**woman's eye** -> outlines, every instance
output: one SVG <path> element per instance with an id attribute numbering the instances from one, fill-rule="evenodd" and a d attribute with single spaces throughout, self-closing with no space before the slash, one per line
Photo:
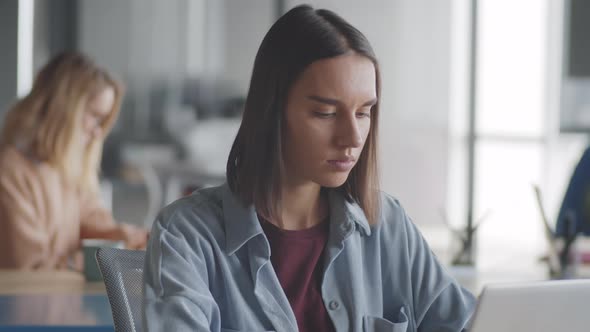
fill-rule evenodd
<path id="1" fill-rule="evenodd" d="M 333 112 L 321 112 L 317 111 L 313 113 L 315 114 L 314 115 L 320 118 L 328 118 L 332 117 L 337 113 Z"/>
<path id="2" fill-rule="evenodd" d="M 370 106 L 367 106 L 357 109 L 356 116 L 358 118 L 370 118 L 371 114 L 372 107 Z"/>

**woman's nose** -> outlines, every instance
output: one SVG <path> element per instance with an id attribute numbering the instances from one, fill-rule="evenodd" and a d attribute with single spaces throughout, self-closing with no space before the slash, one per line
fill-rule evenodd
<path id="1" fill-rule="evenodd" d="M 362 146 L 363 142 L 363 138 L 361 133 L 361 129 L 359 125 L 358 120 L 356 117 L 347 118 L 341 121 L 338 125 L 337 144 L 342 147 L 348 147 L 357 148 Z"/>

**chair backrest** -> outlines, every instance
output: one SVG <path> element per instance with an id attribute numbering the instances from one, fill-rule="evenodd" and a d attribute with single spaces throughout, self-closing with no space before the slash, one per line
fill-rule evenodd
<path id="1" fill-rule="evenodd" d="M 96 259 L 105 283 L 107 294 L 111 308 L 115 330 L 118 332 L 137 332 L 142 331 L 142 316 L 141 312 L 142 308 L 143 292 L 143 272 L 145 256 L 145 251 L 130 250 L 111 248 L 99 248 L 96 253 Z"/>

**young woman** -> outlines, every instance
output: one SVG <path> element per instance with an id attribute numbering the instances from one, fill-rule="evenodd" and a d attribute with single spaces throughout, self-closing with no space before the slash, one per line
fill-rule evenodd
<path id="1" fill-rule="evenodd" d="M 98 173 L 103 141 L 117 117 L 123 92 L 119 83 L 85 56 L 77 53 L 64 53 L 51 60 L 39 73 L 29 94 L 17 102 L 6 115 L 0 141 L 0 268 L 45 269 L 68 268 L 80 268 L 73 258 L 80 246 L 80 240 L 86 238 L 99 238 L 125 241 L 128 247 L 135 248 L 144 246 L 147 240 L 147 231 L 128 225 L 115 223 L 110 213 L 101 206 L 99 198 Z"/>
<path id="2" fill-rule="evenodd" d="M 263 40 L 256 58 L 242 123 L 230 154 L 227 167 L 227 185 L 199 191 L 174 203 L 162 211 L 152 230 L 145 269 L 144 320 L 147 330 L 155 331 L 459 331 L 465 328 L 474 308 L 475 298 L 451 278 L 432 253 L 417 229 L 394 198 L 378 190 L 377 167 L 377 132 L 379 113 L 380 83 L 378 63 L 369 43 L 361 33 L 333 12 L 300 5 L 288 12 L 274 24 Z"/>

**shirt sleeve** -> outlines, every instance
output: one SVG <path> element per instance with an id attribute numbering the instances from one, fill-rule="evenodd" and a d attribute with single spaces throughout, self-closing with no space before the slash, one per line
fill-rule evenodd
<path id="1" fill-rule="evenodd" d="M 419 331 L 451 331 L 455 332 L 467 329 L 476 304 L 476 299 L 469 291 L 460 286 L 441 264 L 431 250 L 419 231 L 413 223 L 404 213 L 404 217 L 408 239 L 408 248 L 413 289 L 414 309 L 416 324 Z"/>
<path id="2" fill-rule="evenodd" d="M 31 269 L 42 266 L 49 252 L 49 236 L 44 227 L 45 222 L 39 212 L 39 207 L 35 202 L 33 190 L 35 185 L 30 177 L 25 173 L 16 172 L 0 174 L 0 268 L 12 268 Z"/>
<path id="3" fill-rule="evenodd" d="M 181 231 L 173 227 L 169 229 L 165 228 L 161 216 L 153 225 L 147 249 L 144 273 L 144 298 L 143 323 L 146 331 L 220 331 L 220 314 L 218 306 L 209 290 L 207 268 L 204 252 L 198 252 L 194 248 L 200 248 L 199 243 L 189 246 L 185 237 Z"/>

